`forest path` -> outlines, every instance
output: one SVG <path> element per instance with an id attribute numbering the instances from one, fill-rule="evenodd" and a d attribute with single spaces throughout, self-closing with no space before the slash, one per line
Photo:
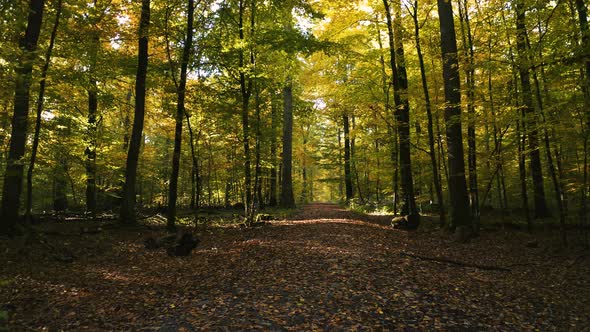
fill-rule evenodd
<path id="1" fill-rule="evenodd" d="M 526 249 L 526 235 L 508 233 L 500 243 L 498 234 L 482 237 L 470 244 L 456 244 L 445 235 L 437 233 L 405 232 L 392 229 L 388 224 L 391 216 L 364 216 L 328 204 L 312 204 L 305 207 L 292 218 L 254 229 L 216 228 L 201 235 L 202 242 L 190 257 L 170 259 L 164 251 L 147 251 L 143 247 L 144 232 L 120 230 L 77 238 L 53 239 L 70 243 L 78 258 L 71 264 L 58 263 L 33 251 L 24 262 L 9 259 L 0 265 L 0 310 L 10 311 L 9 329 L 121 330 L 170 331 L 215 330 L 223 331 L 246 330 L 398 330 L 407 327 L 426 330 L 463 328 L 513 330 L 539 328 L 543 330 L 576 330 L 590 326 L 590 265 L 587 257 L 559 256 L 543 247 Z M 511 272 L 491 271 L 417 259 L 405 254 L 415 254 L 448 258 L 464 262 L 510 267 Z"/>

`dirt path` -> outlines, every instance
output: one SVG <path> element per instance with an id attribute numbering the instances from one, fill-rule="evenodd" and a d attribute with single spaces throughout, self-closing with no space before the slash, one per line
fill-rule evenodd
<path id="1" fill-rule="evenodd" d="M 256 229 L 220 228 L 201 236 L 203 241 L 189 258 L 170 258 L 162 251 L 146 251 L 142 245 L 143 233 L 120 231 L 85 237 L 83 244 L 76 244 L 79 258 L 69 265 L 30 256 L 27 261 L 2 261 L 0 291 L 0 310 L 11 312 L 8 329 L 123 330 L 158 330 L 162 331 L 225 330 L 399 330 L 407 327 L 425 330 L 467 328 L 479 330 L 519 330 L 523 329 L 560 330 L 590 328 L 590 264 L 587 256 L 559 255 L 544 247 L 528 248 L 523 244 L 528 239 L 524 234 L 508 235 L 491 234 L 469 244 L 457 245 L 438 233 L 409 233 L 391 229 L 387 224 L 389 217 L 363 217 L 328 204 L 313 204 L 305 207 L 293 218 Z M 409 253 L 449 258 L 466 262 L 509 267 L 511 272 L 489 271 L 411 258 L 402 253 Z"/>

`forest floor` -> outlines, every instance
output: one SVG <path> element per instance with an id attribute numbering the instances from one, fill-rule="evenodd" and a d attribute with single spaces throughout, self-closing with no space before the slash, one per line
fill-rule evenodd
<path id="1" fill-rule="evenodd" d="M 555 235 L 502 231 L 486 232 L 469 243 L 459 244 L 446 234 L 432 230 L 413 232 L 394 230 L 389 226 L 390 216 L 368 216 L 346 211 L 334 205 L 316 204 L 306 206 L 292 217 L 255 228 L 241 228 L 236 225 L 211 226 L 200 233 L 201 244 L 187 257 L 169 257 L 164 250 L 148 251 L 142 241 L 149 235 L 164 234 L 163 229 L 151 227 L 121 228 L 104 227 L 96 232 L 85 231 L 45 234 L 44 240 L 22 245 L 7 239 L 0 240 L 0 330 L 134 330 L 138 331 L 249 330 L 398 330 L 409 329 L 428 330 L 469 328 L 473 330 L 590 330 L 590 254 L 582 249 L 564 249 L 555 245 Z M 56 260 L 55 250 L 71 255 L 73 259 Z"/>

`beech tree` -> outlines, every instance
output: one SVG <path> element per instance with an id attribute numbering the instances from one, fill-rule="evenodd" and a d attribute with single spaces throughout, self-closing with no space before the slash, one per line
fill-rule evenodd
<path id="1" fill-rule="evenodd" d="M 10 144 L 4 178 L 0 216 L 0 234 L 10 234 L 14 232 L 18 219 L 24 172 L 24 166 L 23 159 L 25 151 L 27 132 L 30 97 L 30 91 L 33 67 L 36 56 L 36 51 L 43 19 L 44 0 L 30 0 L 26 29 L 19 43 L 19 47 L 22 53 L 16 66 L 16 77 L 14 99 L 14 108 Z"/>
<path id="2" fill-rule="evenodd" d="M 125 170 L 125 181 L 121 203 L 120 218 L 120 222 L 132 224 L 136 223 L 136 192 L 137 170 L 143 132 L 145 113 L 146 86 L 148 63 L 148 43 L 150 15 L 150 0 L 142 0 L 139 31 L 137 70 L 135 85 L 135 104 L 133 126 L 130 139 Z"/>
<path id="3" fill-rule="evenodd" d="M 454 26 L 452 5 L 449 1 L 439 0 L 437 2 L 439 19 L 445 99 L 445 112 L 446 134 L 448 150 L 449 178 L 449 191 L 451 204 L 450 215 L 450 228 L 459 232 L 461 236 L 467 237 L 471 236 L 472 227 L 466 183 L 461 118 L 461 103 L 459 68 L 455 30 Z"/>

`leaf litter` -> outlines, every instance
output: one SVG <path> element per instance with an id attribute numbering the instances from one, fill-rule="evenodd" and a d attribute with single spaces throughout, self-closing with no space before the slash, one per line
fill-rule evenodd
<path id="1" fill-rule="evenodd" d="M 70 263 L 57 261 L 41 247 L 33 244 L 19 250 L 8 240 L 0 240 L 0 249 L 3 253 L 0 268 L 0 311 L 5 315 L 3 324 L 7 330 L 128 330 L 147 331 L 242 330 L 425 330 L 448 329 L 499 330 L 590 330 L 590 258 L 587 251 L 556 249 L 552 242 L 538 235 L 539 246 L 531 249 L 525 245 L 532 236 L 516 232 L 488 232 L 466 245 L 453 242 L 448 235 L 435 232 L 406 232 L 392 229 L 389 225 L 390 217 L 360 215 L 326 203 L 306 206 L 294 217 L 258 228 L 212 227 L 198 235 L 201 242 L 189 257 L 171 258 L 163 251 L 148 251 L 143 248 L 143 240 L 150 230 L 145 228 L 110 228 L 99 233 L 70 236 L 48 235 L 48 241 L 75 253 L 76 259 Z M 507 270 L 488 270 L 477 267 L 501 267 Z M 440 259 L 464 263 L 463 265 L 450 264 Z"/>

